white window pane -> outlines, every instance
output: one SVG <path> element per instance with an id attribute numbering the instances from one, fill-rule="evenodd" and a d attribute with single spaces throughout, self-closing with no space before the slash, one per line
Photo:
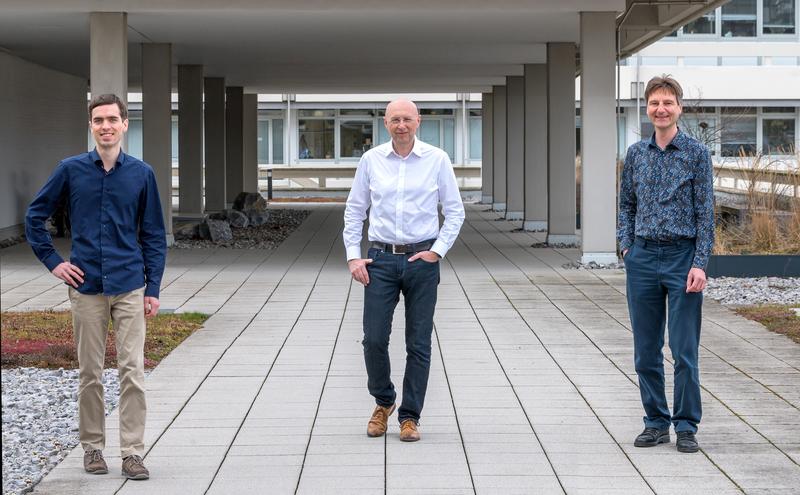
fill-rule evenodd
<path id="1" fill-rule="evenodd" d="M 470 118 L 469 139 L 469 156 L 471 160 L 482 160 L 482 119 L 478 118 Z"/>
<path id="2" fill-rule="evenodd" d="M 439 120 L 422 120 L 421 124 L 418 130 L 419 136 L 422 141 L 437 147 L 441 147 L 440 138 L 440 124 Z"/>
<path id="3" fill-rule="evenodd" d="M 677 65 L 677 57 L 667 56 L 641 56 L 641 65 L 646 66 L 673 66 Z"/>
<path id="4" fill-rule="evenodd" d="M 454 127 L 454 119 L 443 119 L 444 131 L 444 143 L 443 148 L 445 152 L 447 152 L 450 158 L 451 162 L 455 162 L 454 143 L 455 132 Z"/>
<path id="5" fill-rule="evenodd" d="M 685 56 L 684 59 L 684 66 L 716 66 L 718 62 L 718 58 L 713 56 Z"/>
<path id="6" fill-rule="evenodd" d="M 730 2 L 722 6 L 722 35 L 726 37 L 754 37 L 756 34 L 756 0 L 731 0 Z"/>
<path id="7" fill-rule="evenodd" d="M 795 0 L 763 0 L 763 34 L 795 34 Z"/>
<path id="8" fill-rule="evenodd" d="M 758 66 L 758 57 L 748 56 L 731 56 L 729 57 L 721 57 L 721 65 L 726 66 Z"/>
<path id="9" fill-rule="evenodd" d="M 257 138 L 258 148 L 257 155 L 259 164 L 269 164 L 269 120 L 258 120 Z"/>

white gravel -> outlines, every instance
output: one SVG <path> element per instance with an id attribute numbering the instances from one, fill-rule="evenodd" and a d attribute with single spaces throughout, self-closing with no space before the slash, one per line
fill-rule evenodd
<path id="1" fill-rule="evenodd" d="M 788 278 L 769 277 L 749 278 L 718 277 L 720 278 L 709 278 L 707 287 L 705 291 L 706 296 L 717 300 L 726 305 L 784 304 L 791 305 L 800 305 L 800 277 Z"/>
<path id="2" fill-rule="evenodd" d="M 4 494 L 14 494 L 27 493 L 78 444 L 77 400 L 78 370 L 50 370 L 34 368 L 2 369 L 2 482 Z M 104 370 L 103 379 L 107 414 L 116 407 L 119 393 L 118 374 L 116 369 Z"/>

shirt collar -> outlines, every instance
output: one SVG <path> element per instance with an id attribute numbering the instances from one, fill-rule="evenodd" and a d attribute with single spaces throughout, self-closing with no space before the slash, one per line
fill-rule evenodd
<path id="1" fill-rule="evenodd" d="M 90 158 L 94 164 L 98 165 L 101 167 L 103 167 L 102 159 L 96 149 L 95 147 L 89 154 Z M 119 167 L 125 163 L 127 156 L 121 149 L 115 164 L 115 168 Z"/>
<path id="2" fill-rule="evenodd" d="M 413 146 L 411 151 L 409 155 L 412 154 L 416 155 L 418 157 L 422 157 L 422 148 L 423 144 L 419 138 L 415 137 Z M 385 153 L 387 157 L 393 154 L 395 154 L 392 142 L 390 141 L 388 145 Z"/>
<path id="3" fill-rule="evenodd" d="M 671 147 L 679 150 L 683 149 L 686 142 L 687 137 L 683 131 L 678 127 L 678 132 L 668 144 L 665 148 L 665 150 Z M 649 146 L 653 147 L 658 148 L 655 138 L 655 131 L 651 137 L 649 142 Z"/>

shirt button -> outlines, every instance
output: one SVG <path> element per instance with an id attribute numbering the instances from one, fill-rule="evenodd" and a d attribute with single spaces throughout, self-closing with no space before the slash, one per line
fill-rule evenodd
<path id="1" fill-rule="evenodd" d="M 102 278 L 107 279 L 107 276 L 105 276 Z"/>

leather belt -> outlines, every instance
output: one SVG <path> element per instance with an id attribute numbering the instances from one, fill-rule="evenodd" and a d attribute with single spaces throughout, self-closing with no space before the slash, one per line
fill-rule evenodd
<path id="1" fill-rule="evenodd" d="M 400 245 L 395 245 L 381 242 L 373 241 L 370 243 L 372 248 L 380 249 L 382 251 L 393 254 L 406 254 L 429 250 L 433 246 L 434 242 L 433 240 L 428 240 L 417 243 Z"/>

